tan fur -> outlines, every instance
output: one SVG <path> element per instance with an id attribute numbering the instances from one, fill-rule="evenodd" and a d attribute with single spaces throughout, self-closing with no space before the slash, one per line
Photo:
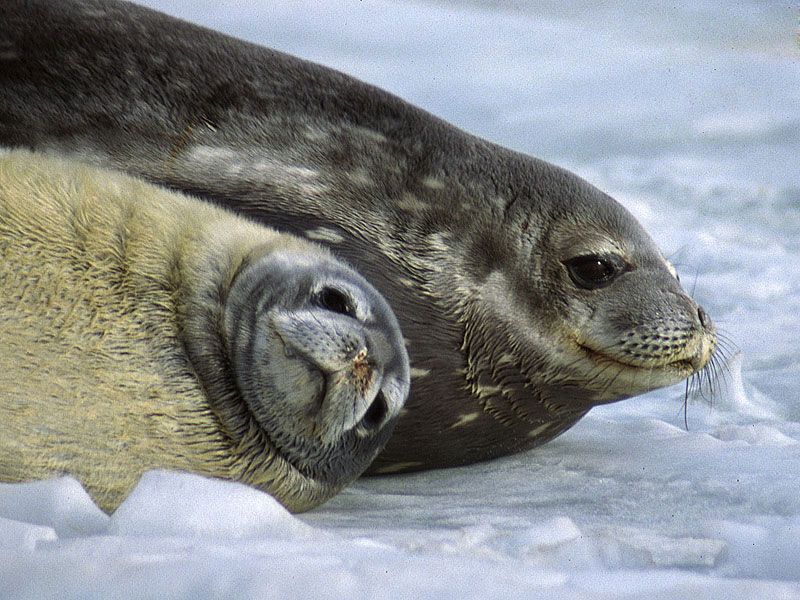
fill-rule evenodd
<path id="1" fill-rule="evenodd" d="M 240 460 L 245 449 L 237 448 L 210 407 L 180 343 L 180 307 L 185 289 L 214 275 L 204 271 L 205 256 L 225 252 L 232 271 L 248 252 L 290 247 L 327 256 L 321 248 L 249 223 L 212 206 L 121 175 L 24 152 L 0 154 L 0 446 L 0 481 L 23 481 L 67 473 L 79 478 L 102 509 L 111 510 L 125 497 L 145 470 L 155 467 L 186 470 L 210 476 L 244 481 L 270 489 L 290 508 L 303 509 L 319 502 L 319 489 L 282 489 L 292 484 L 287 466 L 265 455 L 260 464 Z"/>

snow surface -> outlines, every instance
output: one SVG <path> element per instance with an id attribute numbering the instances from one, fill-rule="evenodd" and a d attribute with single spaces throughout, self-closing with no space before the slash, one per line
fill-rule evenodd
<path id="1" fill-rule="evenodd" d="M 714 394 L 693 398 L 685 408 L 682 385 L 594 410 L 566 435 L 535 451 L 471 467 L 392 477 L 362 479 L 327 504 L 305 515 L 291 516 L 267 495 L 238 485 L 181 474 L 151 472 L 112 517 L 102 514 L 73 479 L 0 486 L 0 598 L 599 598 L 800 598 L 800 359 L 798 353 L 800 298 L 800 55 L 796 39 L 796 6 L 767 0 L 590 3 L 564 2 L 329 0 L 325 2 L 153 0 L 147 4 L 194 21 L 340 69 L 388 89 L 469 131 L 570 168 L 615 196 L 637 215 L 681 272 L 682 279 L 728 337 L 728 367 Z"/>

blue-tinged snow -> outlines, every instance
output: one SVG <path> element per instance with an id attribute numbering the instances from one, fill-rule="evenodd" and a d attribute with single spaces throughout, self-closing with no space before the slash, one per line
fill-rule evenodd
<path id="1" fill-rule="evenodd" d="M 535 451 L 471 467 L 392 477 L 362 479 L 327 504 L 305 515 L 292 516 L 266 495 L 239 485 L 178 474 L 151 473 L 111 518 L 98 510 L 73 479 L 0 486 L 0 598 L 599 598 L 800 598 L 800 255 L 800 50 L 797 43 L 797 6 L 769 1 L 640 3 L 516 2 L 417 2 L 363 0 L 214 2 L 153 0 L 147 4 L 188 19 L 343 70 L 385 88 L 478 135 L 570 168 L 616 197 L 638 217 L 678 268 L 683 281 L 729 338 L 728 370 L 711 399 L 694 398 L 685 409 L 682 385 L 596 409 L 564 436 Z"/>

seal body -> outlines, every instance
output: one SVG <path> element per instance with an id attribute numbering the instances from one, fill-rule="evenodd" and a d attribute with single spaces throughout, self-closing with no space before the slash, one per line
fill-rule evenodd
<path id="1" fill-rule="evenodd" d="M 409 389 L 408 360 L 397 323 L 383 298 L 361 277 L 315 244 L 253 224 L 208 204 L 126 176 L 59 159 L 14 150 L 0 156 L 0 481 L 21 481 L 63 474 L 76 476 L 103 509 L 113 511 L 147 468 L 166 468 L 245 482 L 270 492 L 290 509 L 305 510 L 327 499 L 364 470 L 384 444 Z"/>
<path id="2" fill-rule="evenodd" d="M 187 190 L 275 226 L 325 244 L 364 274 L 389 300 L 401 324 L 412 363 L 412 391 L 395 433 L 372 470 L 386 472 L 463 464 L 526 449 L 549 440 L 571 426 L 594 405 L 614 401 L 679 381 L 704 368 L 717 343 L 710 319 L 682 290 L 673 271 L 645 231 L 620 204 L 568 171 L 469 135 L 392 95 L 334 71 L 204 29 L 131 4 L 94 0 L 87 2 L 10 1 L 4 25 L 8 42 L 0 72 L 0 142 L 66 153 L 90 162 L 137 174 L 166 186 Z"/>

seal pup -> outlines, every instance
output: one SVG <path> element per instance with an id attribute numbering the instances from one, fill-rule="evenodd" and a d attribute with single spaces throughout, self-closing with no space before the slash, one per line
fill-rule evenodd
<path id="1" fill-rule="evenodd" d="M 712 321 L 680 287 L 674 272 L 643 228 L 613 199 L 566 170 L 474 137 L 390 94 L 335 71 L 205 29 L 132 4 L 99 0 L 17 1 L 6 2 L 0 58 L 0 142 L 56 151 L 139 175 L 169 187 L 190 191 L 277 227 L 323 243 L 352 264 L 382 292 L 398 315 L 412 363 L 412 393 L 389 443 L 371 470 L 387 472 L 464 464 L 530 448 L 564 432 L 596 404 L 614 401 L 680 381 L 705 367 L 717 345 Z"/>
<path id="2" fill-rule="evenodd" d="M 358 274 L 315 244 L 264 228 L 204 202 L 132 178 L 61 159 L 14 151 L 0 156 L 0 481 L 22 481 L 69 473 L 81 481 L 101 508 L 112 512 L 148 468 L 164 468 L 241 481 L 266 490 L 292 511 L 304 511 L 326 500 L 365 470 L 386 441 L 409 390 L 409 362 L 397 322 L 385 300 Z"/>

